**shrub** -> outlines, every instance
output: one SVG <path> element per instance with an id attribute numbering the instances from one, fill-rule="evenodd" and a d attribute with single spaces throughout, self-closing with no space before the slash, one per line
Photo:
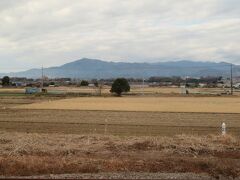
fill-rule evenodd
<path id="1" fill-rule="evenodd" d="M 130 87 L 128 81 L 124 78 L 120 78 L 116 79 L 113 83 L 110 91 L 111 93 L 115 93 L 119 96 L 122 96 L 120 95 L 124 92 L 128 92 L 130 91 Z"/>

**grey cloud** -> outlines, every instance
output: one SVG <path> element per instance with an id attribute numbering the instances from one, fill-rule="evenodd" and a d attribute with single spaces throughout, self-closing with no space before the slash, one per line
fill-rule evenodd
<path id="1" fill-rule="evenodd" d="M 44 65 L 49 66 L 62 64 L 66 62 L 84 57 L 121 61 L 162 61 L 182 59 L 213 61 L 228 61 L 240 64 L 240 60 L 238 54 L 240 51 L 240 2 L 236 0 L 125 0 L 51 0 L 9 0 L 11 1 L 0 0 L 0 66 L 4 67 L 21 68 Z"/>

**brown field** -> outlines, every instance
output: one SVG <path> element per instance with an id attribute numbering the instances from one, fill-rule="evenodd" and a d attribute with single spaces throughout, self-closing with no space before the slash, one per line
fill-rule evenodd
<path id="1" fill-rule="evenodd" d="M 136 94 L 155 95 L 163 95 L 167 94 L 176 95 L 181 93 L 181 88 L 177 87 L 146 87 L 142 88 L 141 86 L 131 86 L 131 90 L 130 93 L 132 94 Z M 97 91 L 98 93 L 98 88 L 92 87 L 48 87 L 48 92 L 57 93 L 77 93 L 96 94 Z M 214 95 L 218 94 L 225 93 L 230 90 L 227 87 L 226 89 L 220 88 L 191 88 L 189 89 L 188 89 L 191 94 L 200 94 L 205 95 L 210 94 Z M 102 89 L 102 94 L 105 95 L 109 95 L 110 93 L 110 87 L 108 86 L 104 86 Z M 240 95 L 240 92 L 236 90 L 233 91 L 235 91 L 235 95 Z"/>
<path id="2" fill-rule="evenodd" d="M 121 172 L 143 172 L 152 173 L 163 172 L 168 173 L 179 172 L 183 173 L 190 172 L 198 174 L 206 173 L 213 177 L 217 177 L 221 176 L 228 177 L 238 177 L 240 174 L 240 143 L 239 139 L 231 136 L 216 136 L 212 135 L 206 136 L 192 136 L 180 135 L 173 137 L 125 137 L 94 135 L 76 135 L 23 133 L 13 133 L 1 132 L 0 145 L 0 174 L 6 176 L 10 175 L 13 176 L 52 174 L 76 173 Z"/>
<path id="3" fill-rule="evenodd" d="M 168 173 L 194 173 L 191 179 L 194 178 L 194 174 L 200 174 L 204 173 L 216 178 L 222 177 L 223 179 L 231 177 L 239 177 L 240 173 L 239 169 L 240 165 L 240 144 L 239 139 L 231 136 L 224 137 L 211 135 L 205 136 L 192 136 L 180 135 L 172 137 L 125 137 L 94 135 L 77 135 L 21 133 L 13 133 L 1 132 L 0 145 L 0 165 L 1 169 L 0 173 L 3 177 L 10 176 L 27 176 L 49 174 L 89 173 L 93 174 L 100 173 L 119 173 L 134 172 L 157 173 L 161 172 Z"/>
<path id="4" fill-rule="evenodd" d="M 134 93 L 154 94 L 180 94 L 181 92 L 181 88 L 177 87 L 143 87 L 145 88 L 137 87 L 131 87 L 131 92 Z M 227 87 L 226 89 L 220 88 L 188 88 L 189 92 L 189 93 L 196 94 L 220 94 L 229 91 L 229 90 Z M 238 91 L 235 90 L 235 94 L 237 95 L 239 94 Z"/>
<path id="5" fill-rule="evenodd" d="M 59 99 L 63 99 L 65 97 L 48 97 L 34 96 L 28 95 L 30 96 L 22 95 L 9 94 L 5 95 L 5 94 L 1 96 L 0 97 L 0 109 L 10 108 L 15 106 L 27 104 L 38 103 L 51 100 L 50 101 Z"/>
<path id="6" fill-rule="evenodd" d="M 179 134 L 205 135 L 208 134 L 220 134 L 220 126 L 223 121 L 227 123 L 227 131 L 231 134 L 240 137 L 240 125 L 239 114 L 192 113 L 172 113 L 150 112 L 131 112 L 109 111 L 89 111 L 67 110 L 24 110 L 16 109 L 18 110 L 7 109 L 5 110 L 0 110 L 0 130 L 12 132 L 47 133 L 81 134 L 107 134 L 125 136 L 171 136 Z"/>
<path id="7" fill-rule="evenodd" d="M 0 98 L 0 175 L 7 176 L 17 176 L 68 173 L 124 173 L 128 172 L 151 173 L 190 173 L 199 174 L 204 173 L 216 178 L 220 176 L 229 177 L 240 177 L 240 116 L 239 107 L 240 98 L 234 97 L 116 97 L 88 97 L 65 99 L 61 97 L 29 96 L 5 96 Z M 227 136 L 221 136 L 221 130 L 220 126 L 223 121 L 227 123 Z"/>
<path id="8" fill-rule="evenodd" d="M 135 94 L 156 95 L 166 95 L 166 94 L 170 95 L 174 95 L 181 94 L 181 88 L 177 87 L 146 87 L 142 88 L 141 86 L 131 86 L 131 94 Z M 98 91 L 98 88 L 94 87 L 67 87 L 62 86 L 58 87 L 47 87 L 48 92 L 51 93 L 63 94 L 72 93 L 91 94 L 95 95 Z M 218 94 L 225 93 L 230 90 L 229 89 L 229 88 L 224 89 L 222 88 L 190 88 L 188 89 L 191 95 L 192 94 L 196 94 L 207 95 L 209 94 L 214 95 Z M 25 89 L 23 88 L 0 88 L 0 94 L 3 93 L 22 93 L 22 95 L 25 91 Z M 105 95 L 109 95 L 110 93 L 110 87 L 105 85 L 102 89 L 102 94 Z M 240 91 L 238 90 L 234 90 L 235 94 L 236 95 L 240 96 Z"/>
<path id="9" fill-rule="evenodd" d="M 236 136 L 240 136 L 240 124 L 239 113 L 239 102 L 240 98 L 212 97 L 201 98 L 185 97 L 157 97 L 153 98 L 147 97 L 124 97 L 120 98 L 116 97 L 100 98 L 92 97 L 88 97 L 65 99 L 54 97 L 51 98 L 47 97 L 18 97 L 12 98 L 0 98 L 0 107 L 3 107 L 0 111 L 0 130 L 23 132 L 56 133 L 67 133 L 80 134 L 93 133 L 121 135 L 139 135 L 170 136 L 178 134 L 192 134 L 196 135 L 211 134 L 220 134 L 220 126 L 222 122 L 226 122 L 228 132 Z M 169 109 L 165 110 L 166 112 L 160 112 L 164 110 L 156 108 L 164 105 L 174 111 L 168 113 Z M 193 112 L 198 107 L 204 107 L 197 112 Z M 212 110 L 220 112 L 213 114 Z M 191 112 L 178 112 L 181 110 Z M 206 113 L 202 110 L 211 111 Z M 177 100 L 181 100 L 180 104 Z"/>
<path id="10" fill-rule="evenodd" d="M 0 88 L 0 93 L 23 93 L 26 91 L 22 88 Z"/>
<path id="11" fill-rule="evenodd" d="M 180 90 L 182 89 L 173 87 L 174 88 L 156 87 L 144 87 L 144 89 L 143 90 L 140 86 L 136 87 L 132 86 L 134 87 L 131 87 L 131 93 L 142 94 L 142 93 L 149 94 L 178 94 L 182 91 Z M 53 92 L 56 91 L 64 93 L 91 93 L 93 94 L 97 92 L 98 90 L 98 88 L 94 87 L 49 87 L 47 88 L 49 92 Z M 102 93 L 105 94 L 110 94 L 110 87 L 108 86 L 104 86 L 102 89 Z M 198 89 L 196 89 L 191 92 L 198 92 Z M 210 91 L 207 89 L 202 89 L 202 91 Z M 217 88 L 216 91 L 218 91 Z"/>
<path id="12" fill-rule="evenodd" d="M 18 106 L 15 108 L 28 109 L 57 109 L 80 110 L 94 110 L 117 111 L 135 111 L 168 112 L 203 112 L 226 113 L 240 113 L 240 97 L 178 97 L 120 97 L 122 98 L 116 97 L 82 97 L 80 98 L 74 98 L 55 101 L 51 101 L 26 105 Z"/>

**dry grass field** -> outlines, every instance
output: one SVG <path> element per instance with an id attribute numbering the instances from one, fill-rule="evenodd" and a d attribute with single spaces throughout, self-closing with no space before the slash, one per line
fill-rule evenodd
<path id="1" fill-rule="evenodd" d="M 15 106 L 27 104 L 38 103 L 51 100 L 50 101 L 59 99 L 63 99 L 63 97 L 48 97 L 34 96 L 28 95 L 30 96 L 24 95 L 9 94 L 5 95 L 5 94 L 1 96 L 0 97 L 0 109 L 11 108 Z"/>
<path id="2" fill-rule="evenodd" d="M 131 86 L 131 90 L 130 93 L 133 94 L 137 94 L 142 95 L 140 94 L 151 95 L 167 95 L 165 94 L 172 95 L 176 95 L 181 94 L 181 88 L 177 87 L 146 87 L 142 88 L 141 86 Z M 79 93 L 92 94 L 96 94 L 97 91 L 98 93 L 98 88 L 94 87 L 49 87 L 47 88 L 50 93 Z M 225 93 L 230 90 L 227 87 L 226 89 L 220 88 L 192 88 L 188 89 L 190 93 L 195 94 L 201 94 L 205 95 L 210 94 L 216 95 L 217 94 Z M 104 86 L 102 89 L 102 94 L 105 95 L 109 95 L 110 93 L 110 86 Z M 236 90 L 235 91 L 235 95 L 240 95 L 240 92 Z"/>
<path id="3" fill-rule="evenodd" d="M 51 101 L 26 105 L 18 106 L 15 108 L 28 109 L 57 109 L 80 110 L 94 110 L 117 111 L 135 111 L 168 112 L 204 112 L 227 113 L 240 113 L 240 98 L 236 97 L 173 97 L 112 97 L 82 97 L 80 98 L 74 98 L 55 101 Z"/>
<path id="4" fill-rule="evenodd" d="M 180 94 L 181 92 L 181 88 L 177 87 L 143 87 L 145 88 L 137 87 L 131 87 L 131 92 L 134 93 L 143 94 L 141 93 L 148 94 Z M 220 94 L 229 91 L 229 90 L 227 87 L 226 89 L 220 88 L 188 88 L 189 92 L 189 93 L 196 94 Z M 239 94 L 238 91 L 235 90 L 235 94 L 237 95 Z"/>
<path id="5" fill-rule="evenodd" d="M 240 133 L 239 104 L 240 98 L 212 97 L 134 97 L 109 97 L 105 98 L 95 97 L 87 97 L 64 99 L 60 100 L 36 97 L 29 97 L 18 101 L 16 105 L 16 100 L 9 105 L 7 109 L 0 110 L 0 129 L 9 131 L 26 132 L 53 133 L 61 133 L 88 134 L 97 133 L 102 134 L 125 135 L 129 136 L 133 135 L 166 136 L 170 136 L 178 134 L 192 134 L 196 135 L 213 134 L 219 134 L 222 121 L 226 123 L 228 132 L 239 137 Z M 4 105 L 10 99 L 2 99 Z"/>
<path id="6" fill-rule="evenodd" d="M 217 178 L 220 176 L 227 177 L 238 177 L 240 174 L 240 143 L 239 139 L 231 136 L 216 136 L 212 135 L 204 136 L 192 136 L 180 135 L 173 137 L 125 137 L 94 135 L 64 135 L 64 134 L 14 133 L 0 132 L 0 175 L 22 176 L 31 175 L 54 174 L 74 173 L 123 172 L 140 172 L 155 173 L 159 172 L 172 173 L 182 172 L 180 173 L 190 172 L 198 174 L 204 173 Z"/>
<path id="7" fill-rule="evenodd" d="M 143 94 L 141 93 L 148 94 L 178 94 L 182 91 L 181 90 L 180 88 L 170 88 L 160 87 L 162 88 L 156 87 L 144 87 L 144 89 L 143 90 L 140 86 L 136 87 L 132 86 L 131 89 L 131 93 L 136 94 Z M 95 94 L 98 90 L 98 88 L 94 87 L 49 87 L 47 88 L 49 92 L 54 92 L 71 93 L 86 93 Z M 104 86 L 101 90 L 102 94 L 110 94 L 110 86 Z M 199 90 L 195 89 L 197 90 L 195 90 L 191 92 L 196 92 Z M 205 91 L 207 90 L 206 88 Z"/>
<path id="8" fill-rule="evenodd" d="M 140 94 L 151 95 L 177 95 L 181 94 L 181 88 L 177 87 L 146 87 L 142 88 L 141 86 L 131 86 L 131 94 L 135 94 L 142 95 Z M 94 87 L 67 87 L 62 86 L 58 87 L 47 87 L 48 92 L 52 94 L 56 93 L 57 94 L 77 93 L 84 94 L 90 94 L 94 95 L 98 92 L 98 88 Z M 226 89 L 220 88 L 190 88 L 188 89 L 191 94 L 200 94 L 205 95 L 210 94 L 214 95 L 218 94 L 225 93 L 230 90 L 227 87 Z M 20 93 L 24 94 L 25 90 L 24 88 L 0 88 L 0 94 L 3 93 L 3 94 L 10 93 Z M 109 95 L 110 93 L 110 86 L 104 86 L 102 89 L 102 94 L 105 95 Z M 240 95 L 240 91 L 238 90 L 233 90 L 235 91 L 235 95 Z"/>
<path id="9" fill-rule="evenodd" d="M 3 177 L 10 176 L 17 176 L 68 173 L 124 173 L 128 172 L 151 173 L 189 173 L 199 174 L 204 173 L 213 177 L 240 177 L 240 171 L 240 114 L 239 110 L 240 98 L 236 97 L 141 97 L 89 97 L 73 98 L 37 96 L 9 96 L 0 96 L 0 173 Z M 227 136 L 221 136 L 221 130 L 220 126 L 223 121 L 227 124 Z"/>
<path id="10" fill-rule="evenodd" d="M 25 89 L 21 88 L 0 88 L 0 93 L 24 93 L 25 91 Z"/>

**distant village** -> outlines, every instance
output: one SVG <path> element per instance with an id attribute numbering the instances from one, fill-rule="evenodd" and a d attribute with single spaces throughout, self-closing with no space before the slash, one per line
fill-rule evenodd
<path id="1" fill-rule="evenodd" d="M 143 85 L 151 87 L 180 87 L 184 86 L 190 88 L 231 88 L 231 78 L 215 77 L 202 77 L 198 78 L 194 77 L 151 77 L 147 79 L 133 78 L 127 78 L 128 82 L 132 85 Z M 49 78 L 45 76 L 42 78 L 34 79 L 22 77 L 7 77 L 8 81 L 7 83 L 3 83 L 3 79 L 7 76 L 0 78 L 0 88 L 6 87 L 10 87 L 14 88 L 21 87 L 37 87 L 35 88 L 44 87 L 48 87 L 69 86 L 73 86 L 77 87 L 84 86 L 93 87 L 97 87 L 99 83 L 103 85 L 110 85 L 114 82 L 114 78 L 110 79 L 95 79 L 87 80 L 72 78 Z M 233 77 L 233 87 L 240 90 L 240 77 Z"/>

